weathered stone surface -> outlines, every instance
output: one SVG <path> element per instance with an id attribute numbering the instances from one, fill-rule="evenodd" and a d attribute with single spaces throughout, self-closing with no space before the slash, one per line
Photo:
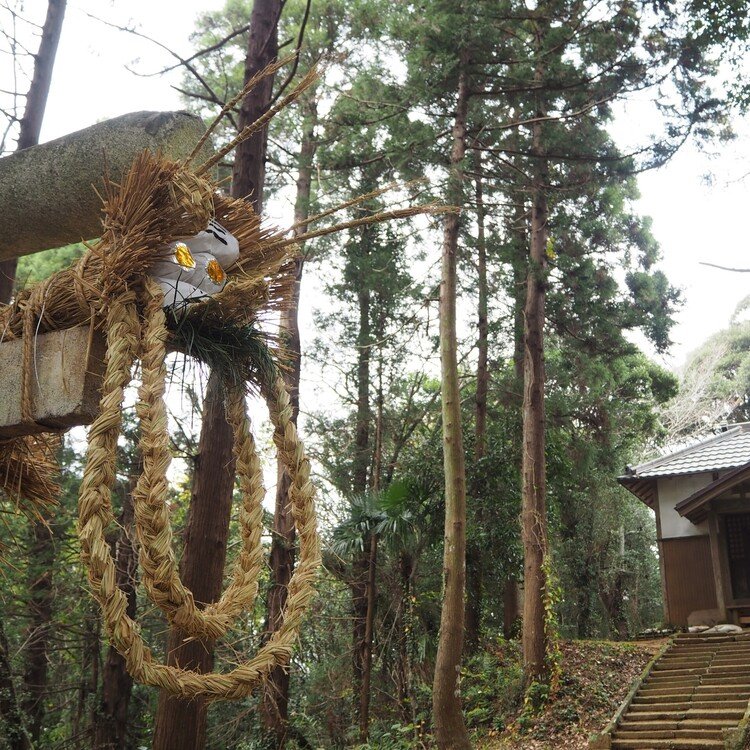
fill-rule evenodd
<path id="1" fill-rule="evenodd" d="M 46 143 L 17 152 L 0 160 L 0 260 L 6 259 L 97 237 L 101 229 L 101 201 L 94 188 L 101 191 L 106 170 L 114 181 L 118 181 L 129 167 L 135 156 L 145 149 L 160 151 L 173 159 L 187 157 L 205 130 L 200 118 L 185 112 L 136 112 L 106 121 Z"/>
<path id="2" fill-rule="evenodd" d="M 98 407 L 99 393 L 104 367 L 105 342 L 100 334 L 90 335 L 90 327 L 84 326 L 40 335 L 35 338 L 32 379 L 33 416 L 40 426 L 22 424 L 21 393 L 23 358 L 23 344 L 22 340 L 8 341 L 0 344 L 0 370 L 2 381 L 0 392 L 0 439 L 44 431 L 45 428 L 66 428 L 92 422 Z"/>
<path id="3" fill-rule="evenodd" d="M 720 609 L 707 609 L 703 610 L 697 610 L 692 612 L 688 615 L 687 622 L 689 627 L 698 626 L 713 626 L 718 624 L 725 619 L 725 612 Z"/>

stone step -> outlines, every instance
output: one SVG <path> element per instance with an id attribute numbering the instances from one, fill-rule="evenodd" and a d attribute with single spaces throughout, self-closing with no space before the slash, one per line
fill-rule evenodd
<path id="1" fill-rule="evenodd" d="M 670 668 L 663 668 L 659 670 L 654 669 L 651 673 L 651 677 L 667 678 L 668 677 L 687 677 L 706 674 L 710 667 L 708 666 L 702 666 L 700 667 L 688 667 L 676 669 Z"/>
<path id="2" fill-rule="evenodd" d="M 737 722 L 733 720 L 722 719 L 702 720 L 698 719 L 672 720 L 657 720 L 645 722 L 631 722 L 626 715 L 623 720 L 617 727 L 617 731 L 622 730 L 640 731 L 655 730 L 700 729 L 720 730 L 726 727 L 730 727 L 737 726 Z"/>
<path id="3" fill-rule="evenodd" d="M 690 701 L 695 697 L 692 691 L 684 691 L 665 693 L 655 693 L 643 694 L 639 691 L 633 699 L 631 705 L 645 705 L 664 702 L 671 702 Z M 729 696 L 719 695 L 711 695 L 704 698 L 707 700 L 714 700 L 718 702 L 729 699 Z"/>
<path id="4" fill-rule="evenodd" d="M 729 720 L 738 723 L 743 717 L 746 710 L 743 708 L 691 709 L 683 711 L 676 711 L 671 709 L 628 713 L 627 717 L 629 721 L 637 722 L 648 721 L 679 721 L 695 719 L 718 720 Z"/>
<path id="5" fill-rule="evenodd" d="M 739 664 L 735 665 L 723 665 L 696 667 L 687 667 L 679 669 L 662 669 L 652 671 L 651 678 L 660 678 L 658 679 L 690 677 L 705 675 L 733 675 L 750 676 L 750 665 L 744 664 Z"/>
<path id="6" fill-rule="evenodd" d="M 700 686 L 724 686 L 729 685 L 746 687 L 750 682 L 750 676 L 735 673 L 733 674 L 709 674 L 700 678 Z M 746 680 L 742 678 L 746 676 Z"/>
<path id="7" fill-rule="evenodd" d="M 645 703 L 641 703 L 634 699 L 631 704 L 629 710 L 635 713 L 647 711 L 662 711 L 666 710 L 677 711 L 686 711 L 692 709 L 740 709 L 744 712 L 748 705 L 748 701 L 736 700 L 686 700 L 682 698 L 676 700 L 666 700 L 662 699 L 662 702 L 656 703 L 649 702 Z"/>
<path id="8" fill-rule="evenodd" d="M 667 652 L 671 655 L 687 655 L 692 656 L 716 653 L 724 654 L 731 653 L 746 653 L 750 648 L 750 644 L 722 643 L 723 644 L 705 645 L 689 645 L 675 646 Z"/>
<path id="9" fill-rule="evenodd" d="M 697 646 L 701 645 L 708 646 L 722 645 L 728 643 L 733 643 L 737 645 L 744 645 L 748 643 L 750 636 L 746 633 L 733 636 L 727 634 L 710 638 L 698 639 L 682 639 L 678 638 L 673 641 L 673 646 Z"/>
<path id="10" fill-rule="evenodd" d="M 748 693 L 748 687 L 747 683 L 733 683 L 728 682 L 717 684 L 703 684 L 693 685 L 677 684 L 661 686 L 657 683 L 653 684 L 648 683 L 644 683 L 638 691 L 638 695 L 669 694 L 705 694 L 732 695 L 736 694 L 743 697 Z"/>
<path id="11" fill-rule="evenodd" d="M 722 729 L 669 729 L 667 730 L 659 730 L 637 731 L 630 730 L 616 731 L 613 735 L 613 739 L 638 739 L 642 740 L 649 739 L 709 739 L 722 740 Z"/>
<path id="12" fill-rule="evenodd" d="M 717 655 L 710 663 L 715 666 L 715 665 L 746 664 L 750 663 L 750 653 L 749 655 L 729 656 L 721 656 Z"/>
<path id="13" fill-rule="evenodd" d="M 707 635 L 683 634 L 677 637 L 670 648 L 653 667 L 649 675 L 640 686 L 627 711 L 612 735 L 612 750 L 667 750 L 717 750 L 724 747 L 723 730 L 738 725 L 748 708 L 750 701 L 750 633 Z"/>
<path id="14" fill-rule="evenodd" d="M 736 657 L 713 657 L 713 655 L 707 655 L 698 657 L 678 656 L 672 658 L 665 657 L 661 659 L 654 665 L 654 669 L 662 668 L 665 665 L 670 665 L 674 666 L 679 665 L 695 665 L 710 664 L 719 658 L 725 659 L 732 658 L 743 659 L 745 656 L 739 655 Z"/>
<path id="15" fill-rule="evenodd" d="M 740 642 L 726 641 L 720 642 L 676 642 L 670 647 L 669 652 L 688 651 L 710 651 L 719 649 L 734 648 L 744 648 L 747 644 Z"/>
<path id="16" fill-rule="evenodd" d="M 708 669 L 708 674 L 716 674 L 718 673 L 725 674 L 750 675 L 750 664 L 712 664 Z"/>
<path id="17" fill-rule="evenodd" d="M 648 739 L 644 745 L 644 739 L 613 739 L 611 746 L 612 750 L 661 750 L 662 748 L 670 750 L 706 750 L 721 749 L 725 748 L 723 740 L 695 739 Z"/>
<path id="18" fill-rule="evenodd" d="M 690 649 L 682 651 L 680 650 L 671 650 L 667 651 L 659 662 L 674 659 L 694 659 L 717 658 L 727 658 L 747 656 L 750 651 L 750 647 L 730 647 L 732 648 L 698 650 Z"/>
<path id="19" fill-rule="evenodd" d="M 727 674 L 716 673 L 704 675 L 691 675 L 683 677 L 669 676 L 660 677 L 658 676 L 651 676 L 644 682 L 644 686 L 657 687 L 695 687 L 699 685 L 709 686 L 734 685 L 746 685 L 750 683 L 750 675 L 745 675 L 748 679 L 743 682 L 737 682 L 744 676 L 741 674 Z"/>
<path id="20" fill-rule="evenodd" d="M 698 674 L 681 678 L 672 676 L 663 677 L 651 676 L 642 684 L 649 687 L 660 687 L 664 688 L 673 687 L 694 687 L 700 684 L 701 678 Z"/>
<path id="21" fill-rule="evenodd" d="M 658 664 L 666 662 L 683 660 L 684 661 L 691 661 L 703 663 L 709 663 L 715 660 L 734 659 L 746 659 L 750 657 L 750 650 L 746 650 L 739 652 L 734 651 L 724 652 L 715 652 L 696 654 L 676 654 L 663 661 L 659 660 Z"/>
<path id="22" fill-rule="evenodd" d="M 750 684 L 744 682 L 736 683 L 737 682 L 720 685 L 704 684 L 699 686 L 695 689 L 697 693 L 711 693 L 724 694 L 728 692 L 732 692 L 740 696 L 750 695 Z"/>

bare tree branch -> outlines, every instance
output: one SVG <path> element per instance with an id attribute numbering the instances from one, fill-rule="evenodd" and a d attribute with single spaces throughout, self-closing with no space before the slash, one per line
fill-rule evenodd
<path id="1" fill-rule="evenodd" d="M 750 273 L 750 268 L 738 268 L 728 267 L 708 262 L 701 262 L 698 264 L 702 265 L 732 272 L 743 273 Z"/>
<path id="2" fill-rule="evenodd" d="M 311 0 L 307 0 L 304 13 L 296 43 L 296 52 L 294 62 L 290 72 L 268 105 L 273 106 L 293 80 L 297 72 L 305 30 L 308 22 L 311 6 Z"/>
<path id="3" fill-rule="evenodd" d="M 163 75 L 174 70 L 203 56 L 221 48 L 232 39 L 248 31 L 251 25 L 247 24 L 238 29 L 234 30 L 222 39 L 212 45 L 201 50 L 195 53 L 186 59 L 175 64 L 161 69 L 152 73 L 145 73 L 137 74 L 145 77 L 151 77 Z"/>
<path id="4" fill-rule="evenodd" d="M 86 13 L 87 16 L 111 28 L 126 32 L 150 42 L 162 49 L 178 60 L 180 64 L 187 69 L 205 90 L 211 102 L 224 107 L 225 101 L 219 97 L 206 80 L 192 64 L 188 59 L 183 58 L 166 45 L 151 37 L 131 27 L 123 26 L 107 21 L 92 14 Z M 129 68 L 127 69 L 134 74 L 143 77 L 147 77 Z"/>

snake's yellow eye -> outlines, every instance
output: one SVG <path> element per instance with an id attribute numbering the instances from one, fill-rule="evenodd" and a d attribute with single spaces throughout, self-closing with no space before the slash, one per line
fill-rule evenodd
<path id="1" fill-rule="evenodd" d="M 177 263 L 182 267 L 188 269 L 193 269 L 196 267 L 196 263 L 187 245 L 182 242 L 176 242 L 174 250 L 174 256 Z"/>
<path id="2" fill-rule="evenodd" d="M 210 278 L 214 283 L 219 284 L 223 283 L 226 279 L 226 275 L 223 269 L 216 259 L 211 259 L 207 265 L 207 272 Z"/>

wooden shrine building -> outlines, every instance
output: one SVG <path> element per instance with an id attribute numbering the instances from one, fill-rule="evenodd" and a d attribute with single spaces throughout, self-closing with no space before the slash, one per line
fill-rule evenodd
<path id="1" fill-rule="evenodd" d="M 665 622 L 675 626 L 710 625 L 722 622 L 750 624 L 750 422 L 725 427 L 717 434 L 689 447 L 631 468 L 618 481 L 655 512 L 663 594 Z"/>

